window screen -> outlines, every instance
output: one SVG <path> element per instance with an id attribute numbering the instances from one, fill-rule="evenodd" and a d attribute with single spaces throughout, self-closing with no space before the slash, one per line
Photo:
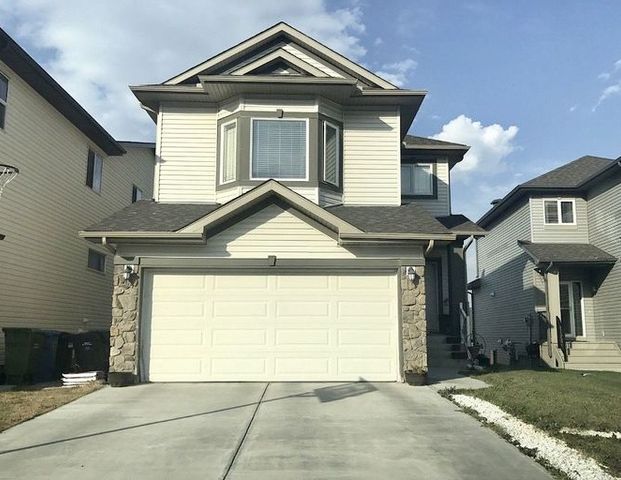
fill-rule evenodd
<path id="1" fill-rule="evenodd" d="M 324 181 L 338 186 L 339 174 L 339 132 L 338 128 L 328 123 L 324 123 Z"/>
<path id="2" fill-rule="evenodd" d="M 560 201 L 561 213 L 561 223 L 574 223 L 573 202 L 569 201 Z"/>
<path id="3" fill-rule="evenodd" d="M 558 206 L 557 201 L 544 201 L 545 215 L 545 222 L 553 224 L 559 223 Z"/>
<path id="4" fill-rule="evenodd" d="M 224 183 L 235 180 L 236 176 L 236 140 L 237 130 L 235 121 L 222 126 L 222 130 L 221 149 L 222 149 L 221 182 Z"/>
<path id="5" fill-rule="evenodd" d="M 279 179 L 306 179 L 307 126 L 305 120 L 271 120 L 253 119 L 252 124 L 252 177 L 260 179 L 272 178 Z"/>

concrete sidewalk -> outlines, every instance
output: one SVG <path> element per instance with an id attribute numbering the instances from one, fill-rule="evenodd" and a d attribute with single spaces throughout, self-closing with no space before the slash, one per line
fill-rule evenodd
<path id="1" fill-rule="evenodd" d="M 306 383 L 214 383 L 210 384 L 152 384 L 120 389 L 106 388 L 0 434 L 0 478 L 57 479 L 168 479 L 172 478 L 231 479 L 334 478 L 517 479 L 550 479 L 544 469 L 429 388 L 387 383 L 310 384 Z"/>

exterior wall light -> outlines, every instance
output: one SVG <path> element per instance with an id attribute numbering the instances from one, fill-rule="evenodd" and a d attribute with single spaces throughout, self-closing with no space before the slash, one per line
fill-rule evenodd
<path id="1" fill-rule="evenodd" d="M 126 265 L 123 274 L 125 281 L 129 281 L 129 280 L 134 272 L 134 267 L 131 265 Z"/>
<path id="2" fill-rule="evenodd" d="M 417 275 L 416 267 L 414 266 L 408 266 L 406 270 L 406 274 L 409 280 L 413 282 L 416 279 Z"/>

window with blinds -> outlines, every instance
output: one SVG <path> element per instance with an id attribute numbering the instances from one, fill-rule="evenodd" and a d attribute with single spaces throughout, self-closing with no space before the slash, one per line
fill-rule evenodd
<path id="1" fill-rule="evenodd" d="M 324 122 L 324 157 L 324 174 L 323 178 L 325 182 L 338 186 L 339 180 L 339 158 L 340 154 L 339 145 L 339 128 L 327 122 Z"/>
<path id="2" fill-rule="evenodd" d="M 307 178 L 307 120 L 252 119 L 251 162 L 252 179 L 277 179 L 302 180 Z"/>
<path id="3" fill-rule="evenodd" d="M 222 125 L 221 136 L 221 183 L 225 183 L 233 181 L 236 179 L 236 162 L 237 132 L 237 122 L 235 121 Z"/>
<path id="4" fill-rule="evenodd" d="M 434 196 L 434 183 L 433 164 L 420 164 L 406 164 L 401 166 L 401 185 L 402 195 L 409 195 Z"/>

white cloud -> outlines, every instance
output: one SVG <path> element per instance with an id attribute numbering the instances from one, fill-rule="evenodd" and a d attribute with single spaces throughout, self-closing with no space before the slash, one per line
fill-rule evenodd
<path id="1" fill-rule="evenodd" d="M 621 81 L 616 84 L 606 87 L 602 92 L 597 102 L 592 109 L 593 113 L 597 110 L 601 104 L 609 98 L 616 95 L 621 94 Z"/>
<path id="2" fill-rule="evenodd" d="M 398 87 L 403 86 L 407 81 L 409 75 L 418 65 L 416 61 L 412 59 L 407 59 L 402 61 L 383 65 L 376 74 Z"/>
<path id="3" fill-rule="evenodd" d="M 377 37 L 374 41 L 373 44 L 376 46 L 382 45 L 384 43 L 382 38 L 381 37 Z"/>
<path id="4" fill-rule="evenodd" d="M 573 112 L 577 109 L 578 105 L 576 104 L 574 105 L 573 105 L 569 108 L 569 112 Z"/>
<path id="5" fill-rule="evenodd" d="M 0 18 L 8 19 L 18 27 L 11 32 L 28 51 L 37 48 L 37 58 L 54 78 L 67 90 L 101 123 L 114 135 L 123 139 L 153 139 L 154 126 L 127 88 L 128 84 L 159 83 L 281 20 L 286 21 L 352 59 L 359 60 L 367 53 L 360 40 L 365 31 L 360 8 L 354 3 L 348 8 L 329 10 L 326 2 L 319 0 L 300 0 L 293 2 L 266 0 L 260 2 L 201 0 L 188 0 L 182 3 L 146 0 L 126 2 L 83 2 L 79 0 L 16 0 L 0 2 Z"/>
<path id="6" fill-rule="evenodd" d="M 617 60 L 614 64 L 614 69 L 617 70 L 621 70 L 621 59 Z"/>
<path id="7" fill-rule="evenodd" d="M 601 80 L 606 81 L 610 79 L 611 75 L 611 74 L 607 72 L 603 72 L 599 74 L 597 78 Z"/>
<path id="8" fill-rule="evenodd" d="M 504 161 L 506 157 L 518 148 L 514 142 L 519 129 L 516 125 L 505 128 L 499 124 L 485 125 L 462 114 L 444 125 L 439 133 L 431 137 L 436 139 L 466 144 L 472 146 L 462 161 L 456 166 L 454 171 L 459 179 L 466 180 L 471 174 L 484 175 L 493 175 L 506 168 Z"/>

